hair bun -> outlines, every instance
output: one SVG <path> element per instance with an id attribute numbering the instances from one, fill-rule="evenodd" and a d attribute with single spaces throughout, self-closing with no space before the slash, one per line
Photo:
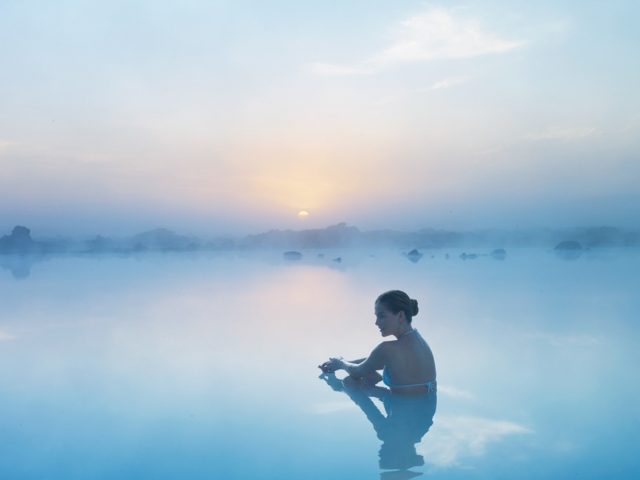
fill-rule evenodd
<path id="1" fill-rule="evenodd" d="M 414 316 L 418 314 L 419 309 L 417 300 L 413 299 L 410 299 L 410 303 L 412 312 L 412 316 Z"/>

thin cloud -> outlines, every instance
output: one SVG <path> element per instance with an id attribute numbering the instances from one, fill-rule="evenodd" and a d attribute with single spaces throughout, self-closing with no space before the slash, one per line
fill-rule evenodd
<path id="1" fill-rule="evenodd" d="M 418 93 L 423 93 L 432 91 L 437 90 L 450 88 L 455 86 L 460 85 L 468 81 L 468 77 L 456 77 L 452 78 L 446 78 L 442 80 L 438 81 L 427 87 L 420 89 L 415 90 Z"/>
<path id="2" fill-rule="evenodd" d="M 523 46 L 524 42 L 505 39 L 483 28 L 476 20 L 454 16 L 450 11 L 442 8 L 436 8 L 409 18 L 400 24 L 391 45 L 367 59 L 354 65 L 340 65 L 328 63 L 312 63 L 312 71 L 320 75 L 338 76 L 371 74 L 400 65 L 437 60 L 470 58 L 490 54 L 504 53 Z"/>
<path id="3" fill-rule="evenodd" d="M 362 66 L 351 66 L 330 64 L 326 63 L 317 62 L 310 65 L 310 70 L 317 75 L 328 76 L 340 76 L 363 75 L 374 73 L 373 69 Z"/>
<path id="4" fill-rule="evenodd" d="M 546 130 L 541 132 L 533 133 L 526 135 L 524 139 L 531 141 L 544 141 L 549 140 L 570 141 L 582 139 L 594 135 L 598 130 L 594 127 L 551 127 Z"/>
<path id="5" fill-rule="evenodd" d="M 468 58 L 489 54 L 506 52 L 522 46 L 522 42 L 506 40 L 489 31 L 484 30 L 477 21 L 470 19 L 456 18 L 445 9 L 438 8 L 410 18 L 401 24 L 402 28 L 394 44 L 384 50 L 372 60 L 376 63 L 382 65 L 441 59 Z"/>
<path id="6" fill-rule="evenodd" d="M 631 117 L 621 129 L 621 133 L 631 133 L 631 132 L 635 133 L 636 130 L 640 130 L 640 113 L 638 113 Z"/>
<path id="7" fill-rule="evenodd" d="M 373 104 L 380 106 L 404 100 L 414 95 L 427 94 L 436 91 L 446 89 L 466 83 L 469 79 L 469 77 L 455 77 L 453 78 L 447 78 L 438 81 L 426 87 L 402 90 L 398 91 L 394 94 L 383 97 Z"/>
<path id="8" fill-rule="evenodd" d="M 537 142 L 575 142 L 606 133 L 604 130 L 594 127 L 550 127 L 544 130 L 527 134 L 523 136 L 518 136 L 514 141 L 508 141 L 479 150 L 479 154 L 486 156 L 491 156 L 506 152 L 523 144 L 529 144 Z"/>

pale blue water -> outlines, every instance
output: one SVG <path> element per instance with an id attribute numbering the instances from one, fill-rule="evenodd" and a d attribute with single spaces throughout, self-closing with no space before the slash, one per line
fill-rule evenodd
<path id="1" fill-rule="evenodd" d="M 570 262 L 544 250 L 510 250 L 504 262 L 485 257 L 463 262 L 452 249 L 448 261 L 441 252 L 428 253 L 415 265 L 395 251 L 329 251 L 323 259 L 308 251 L 300 262 L 285 262 L 280 252 L 43 258 L 30 262 L 16 258 L 2 257 L 0 273 L 0 479 L 206 479 L 273 478 L 339 479 L 411 478 L 411 474 L 380 467 L 415 465 L 409 471 L 432 478 L 636 478 L 640 473 L 640 352 L 640 253 L 628 250 L 590 252 Z M 336 391 L 319 377 L 318 363 L 333 355 L 361 357 L 381 340 L 374 325 L 373 301 L 380 292 L 393 288 L 404 289 L 421 303 L 414 325 L 430 343 L 436 357 L 439 388 L 434 416 L 435 398 L 409 404 L 396 398 L 386 399 L 389 417 L 382 402 L 361 392 Z M 342 264 L 330 261 L 341 254 Z"/>

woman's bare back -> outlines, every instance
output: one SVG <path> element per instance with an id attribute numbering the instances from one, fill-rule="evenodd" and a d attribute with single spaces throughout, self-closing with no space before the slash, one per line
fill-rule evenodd
<path id="1" fill-rule="evenodd" d="M 427 343 L 422 337 L 417 330 L 413 329 L 411 332 L 394 341 L 386 342 L 386 346 L 385 376 L 388 380 L 390 386 L 400 387 L 408 385 L 425 384 L 436 380 L 436 373 L 434 357 L 430 348 Z"/>

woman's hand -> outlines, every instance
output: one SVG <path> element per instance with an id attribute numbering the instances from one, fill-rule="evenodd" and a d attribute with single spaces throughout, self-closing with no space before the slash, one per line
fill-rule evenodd
<path id="1" fill-rule="evenodd" d="M 342 357 L 331 357 L 330 359 L 319 366 L 323 373 L 332 373 L 340 369 L 344 369 L 345 367 L 344 362 Z"/>

